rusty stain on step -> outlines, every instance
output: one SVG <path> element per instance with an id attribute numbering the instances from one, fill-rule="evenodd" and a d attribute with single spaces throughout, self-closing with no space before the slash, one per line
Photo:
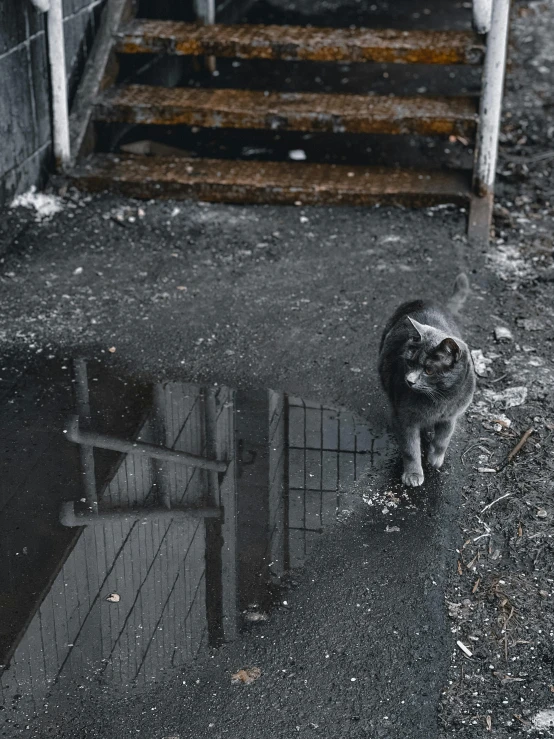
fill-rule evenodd
<path id="1" fill-rule="evenodd" d="M 379 167 L 357 167 L 309 163 L 267 162 L 128 156 L 97 154 L 84 161 L 70 173 L 70 178 L 77 187 L 90 191 L 114 190 L 131 197 L 196 199 L 213 202 L 293 204 L 300 201 L 304 204 L 320 204 L 373 205 L 377 203 L 406 204 L 417 207 L 443 203 L 467 204 L 470 194 L 470 174 L 465 172 L 404 170 Z"/>
<path id="2" fill-rule="evenodd" d="M 222 89 L 169 88 L 141 85 L 131 85 L 112 88 L 97 100 L 94 113 L 96 120 L 142 124 L 180 125 L 221 128 L 259 129 L 368 134 L 470 135 L 474 132 L 477 116 L 475 101 L 471 98 L 419 97 L 392 97 L 346 94 L 293 93 Z"/>
<path id="3" fill-rule="evenodd" d="M 358 62 L 442 64 L 481 64 L 485 48 L 481 38 L 473 32 L 459 31 L 416 31 L 318 28 L 272 25 L 199 25 L 174 21 L 134 20 L 116 35 L 116 50 L 123 53 L 165 53 L 183 55 L 209 55 L 244 59 L 297 60 L 325 62 L 341 61 Z"/>

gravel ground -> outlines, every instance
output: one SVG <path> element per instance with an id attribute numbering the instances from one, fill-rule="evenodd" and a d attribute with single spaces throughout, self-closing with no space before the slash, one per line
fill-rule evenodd
<path id="1" fill-rule="evenodd" d="M 462 495 L 457 569 L 445 594 L 454 637 L 470 649 L 470 659 L 454 646 L 448 683 L 442 695 L 442 735 L 472 738 L 486 735 L 505 738 L 526 734 L 554 736 L 554 616 L 553 481 L 554 457 L 552 442 L 554 427 L 554 255 L 553 242 L 554 208 L 554 91 L 552 83 L 554 64 L 554 9 L 551 3 L 517 3 L 514 7 L 495 217 L 496 235 L 487 254 L 487 288 L 482 294 L 482 306 L 489 317 L 486 327 L 474 325 L 474 342 L 492 362 L 486 366 L 470 417 L 463 459 L 466 475 Z M 525 387 L 527 394 L 524 404 L 508 408 L 501 394 L 513 387 Z M 484 470 L 498 469 L 527 429 L 534 431 L 513 462 L 497 473 Z M 514 338 L 495 342 L 492 332 L 495 326 L 508 328 Z M 510 426 L 492 423 L 497 416 L 511 420 Z"/>

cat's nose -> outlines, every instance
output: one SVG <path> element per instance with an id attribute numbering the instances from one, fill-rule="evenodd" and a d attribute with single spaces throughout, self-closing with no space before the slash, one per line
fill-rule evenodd
<path id="1" fill-rule="evenodd" d="M 410 372 L 405 376 L 406 382 L 411 388 L 417 381 L 418 377 L 418 373 L 416 372 Z"/>

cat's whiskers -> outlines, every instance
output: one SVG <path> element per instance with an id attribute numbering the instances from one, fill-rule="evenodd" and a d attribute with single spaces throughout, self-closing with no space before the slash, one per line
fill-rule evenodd
<path id="1" fill-rule="evenodd" d="M 446 396 L 437 388 L 428 387 L 422 386 L 419 390 L 425 395 L 431 399 L 435 401 L 442 401 L 446 400 Z"/>

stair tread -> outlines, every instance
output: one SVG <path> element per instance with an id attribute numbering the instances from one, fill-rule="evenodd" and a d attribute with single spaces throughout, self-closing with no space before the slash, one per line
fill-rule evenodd
<path id="1" fill-rule="evenodd" d="M 346 94 L 272 92 L 226 89 L 169 88 L 141 85 L 112 87 L 98 99 L 95 105 L 94 115 L 96 120 L 142 124 L 189 125 L 208 127 L 361 133 L 376 133 L 433 135 L 468 134 L 474 130 L 477 118 L 476 100 L 465 97 L 395 97 Z"/>
<path id="2" fill-rule="evenodd" d="M 192 198 L 215 202 L 268 203 L 290 204 L 300 201 L 305 204 L 337 204 L 370 205 L 378 202 L 428 205 L 447 202 L 466 203 L 470 196 L 470 173 L 460 171 L 424 171 L 311 163 L 270 162 L 95 154 L 74 168 L 69 175 L 74 184 L 83 189 L 95 191 L 113 189 L 130 196 L 141 198 L 163 197 L 170 198 Z"/>
<path id="3" fill-rule="evenodd" d="M 345 29 L 314 27 L 242 24 L 234 25 L 201 25 L 175 21 L 135 19 L 116 34 L 116 50 L 125 53 L 165 53 L 185 55 L 212 55 L 221 57 L 319 61 L 444 64 L 481 64 L 485 47 L 482 39 L 472 31 L 413 31 L 365 29 Z"/>

